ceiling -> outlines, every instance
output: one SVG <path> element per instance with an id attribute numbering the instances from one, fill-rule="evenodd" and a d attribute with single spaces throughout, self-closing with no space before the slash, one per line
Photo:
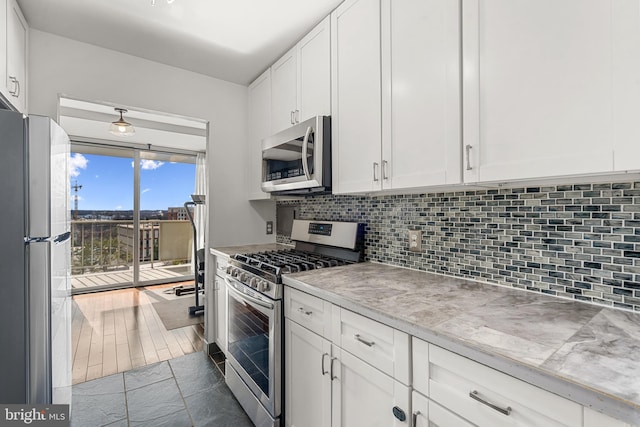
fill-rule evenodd
<path id="1" fill-rule="evenodd" d="M 170 4 L 165 0 L 156 0 L 153 6 L 151 0 L 17 0 L 32 28 L 95 45 L 244 85 L 248 84 L 292 46 L 309 30 L 343 0 L 175 0 Z"/>
<path id="2" fill-rule="evenodd" d="M 127 147 L 138 146 L 160 151 L 164 150 L 186 152 L 205 152 L 207 139 L 207 121 L 156 112 L 138 110 L 129 108 L 123 119 L 132 124 L 136 131 L 134 135 L 125 137 L 112 136 L 108 131 L 110 123 L 119 118 L 119 114 L 114 111 L 114 106 L 60 97 L 59 122 L 73 141 L 81 141 Z"/>

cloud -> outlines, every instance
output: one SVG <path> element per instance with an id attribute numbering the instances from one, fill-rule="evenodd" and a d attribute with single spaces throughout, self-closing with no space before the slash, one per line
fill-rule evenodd
<path id="1" fill-rule="evenodd" d="M 147 193 L 148 192 L 152 190 L 149 188 L 145 188 L 147 189 L 143 189 L 141 192 L 141 194 Z"/>
<path id="2" fill-rule="evenodd" d="M 153 170 L 157 169 L 163 165 L 165 163 L 161 161 L 149 160 L 142 159 L 140 163 L 142 171 L 143 170 Z M 132 166 L 133 168 L 134 164 L 132 161 Z"/>
<path id="3" fill-rule="evenodd" d="M 121 210 L 123 209 L 122 205 L 119 205 L 115 207 L 115 210 Z"/>
<path id="4" fill-rule="evenodd" d="M 78 153 L 74 153 L 70 157 L 69 168 L 69 175 L 72 177 L 79 177 L 81 169 L 86 169 L 89 161 L 82 154 Z"/>

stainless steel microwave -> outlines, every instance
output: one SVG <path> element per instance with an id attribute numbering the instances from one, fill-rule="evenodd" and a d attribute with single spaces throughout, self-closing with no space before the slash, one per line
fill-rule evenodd
<path id="1" fill-rule="evenodd" d="M 263 139 L 262 150 L 262 190 L 277 195 L 306 195 L 331 193 L 331 119 L 327 116 L 316 116 L 282 131 L 270 137 Z"/>

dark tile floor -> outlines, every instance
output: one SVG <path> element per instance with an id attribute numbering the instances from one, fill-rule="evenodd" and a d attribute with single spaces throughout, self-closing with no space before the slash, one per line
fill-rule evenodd
<path id="1" fill-rule="evenodd" d="M 82 427 L 103 426 L 116 427 L 151 426 L 155 427 L 208 426 L 222 427 L 227 426 L 251 427 L 253 425 L 225 383 L 224 377 L 219 368 L 224 369 L 224 362 L 216 364 L 203 352 L 197 352 L 167 361 L 75 385 L 73 387 L 71 427 Z"/>

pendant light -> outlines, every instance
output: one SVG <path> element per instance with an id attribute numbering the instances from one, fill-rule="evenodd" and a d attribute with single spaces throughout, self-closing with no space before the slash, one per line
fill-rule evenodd
<path id="1" fill-rule="evenodd" d="M 130 136 L 135 134 L 135 130 L 134 127 L 123 119 L 123 114 L 129 111 L 123 108 L 116 108 L 113 109 L 121 114 L 119 120 L 112 122 L 109 128 L 109 133 L 119 136 Z"/>

